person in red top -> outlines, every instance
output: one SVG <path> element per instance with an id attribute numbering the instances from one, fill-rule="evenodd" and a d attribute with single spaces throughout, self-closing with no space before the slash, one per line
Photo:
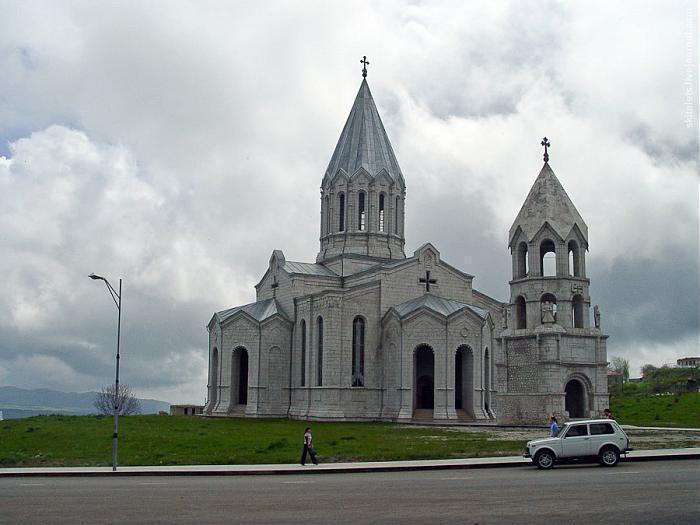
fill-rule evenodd
<path id="1" fill-rule="evenodd" d="M 307 454 L 309 455 L 314 465 L 318 465 L 318 463 L 315 450 L 313 448 L 313 439 L 310 427 L 306 427 L 304 435 L 304 440 L 303 449 L 301 457 L 301 465 L 305 466 Z"/>

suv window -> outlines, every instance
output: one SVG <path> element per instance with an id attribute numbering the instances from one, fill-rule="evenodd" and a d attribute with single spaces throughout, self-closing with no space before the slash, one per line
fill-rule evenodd
<path id="1" fill-rule="evenodd" d="M 615 431 L 613 427 L 611 423 L 591 423 L 590 426 L 590 431 L 591 435 L 615 434 Z"/>
<path id="2" fill-rule="evenodd" d="M 583 425 L 571 425 L 565 437 L 568 438 L 573 437 L 584 436 L 588 435 L 587 425 L 583 424 Z"/>

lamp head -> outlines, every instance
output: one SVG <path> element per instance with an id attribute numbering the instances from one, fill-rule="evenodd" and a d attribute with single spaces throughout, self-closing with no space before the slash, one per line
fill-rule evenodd
<path id="1" fill-rule="evenodd" d="M 89 279 L 90 278 L 94 280 L 104 280 L 104 278 L 93 273 L 89 275 Z"/>

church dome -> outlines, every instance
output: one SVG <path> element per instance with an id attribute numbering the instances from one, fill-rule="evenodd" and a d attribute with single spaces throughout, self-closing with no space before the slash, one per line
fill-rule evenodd
<path id="1" fill-rule="evenodd" d="M 363 79 L 350 113 L 342 131 L 327 169 L 324 178 L 332 178 L 342 169 L 348 176 L 352 176 L 358 169 L 363 168 L 372 178 L 377 176 L 384 170 L 393 181 L 403 180 L 402 173 L 373 99 L 366 79 Z"/>

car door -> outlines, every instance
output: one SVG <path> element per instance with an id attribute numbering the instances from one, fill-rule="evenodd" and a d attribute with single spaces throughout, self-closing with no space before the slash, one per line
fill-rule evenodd
<path id="1" fill-rule="evenodd" d="M 591 455 L 590 438 L 587 424 L 581 423 L 583 424 L 571 424 L 562 439 L 562 457 L 579 457 Z"/>
<path id="2" fill-rule="evenodd" d="M 599 422 L 597 423 L 590 423 L 589 427 L 590 435 L 590 452 L 592 455 L 597 454 L 602 446 L 609 443 L 615 443 L 621 451 L 624 447 L 624 443 L 617 444 L 618 442 L 622 441 L 624 442 L 624 438 L 620 439 L 615 434 L 615 430 L 612 424 L 607 422 Z"/>

